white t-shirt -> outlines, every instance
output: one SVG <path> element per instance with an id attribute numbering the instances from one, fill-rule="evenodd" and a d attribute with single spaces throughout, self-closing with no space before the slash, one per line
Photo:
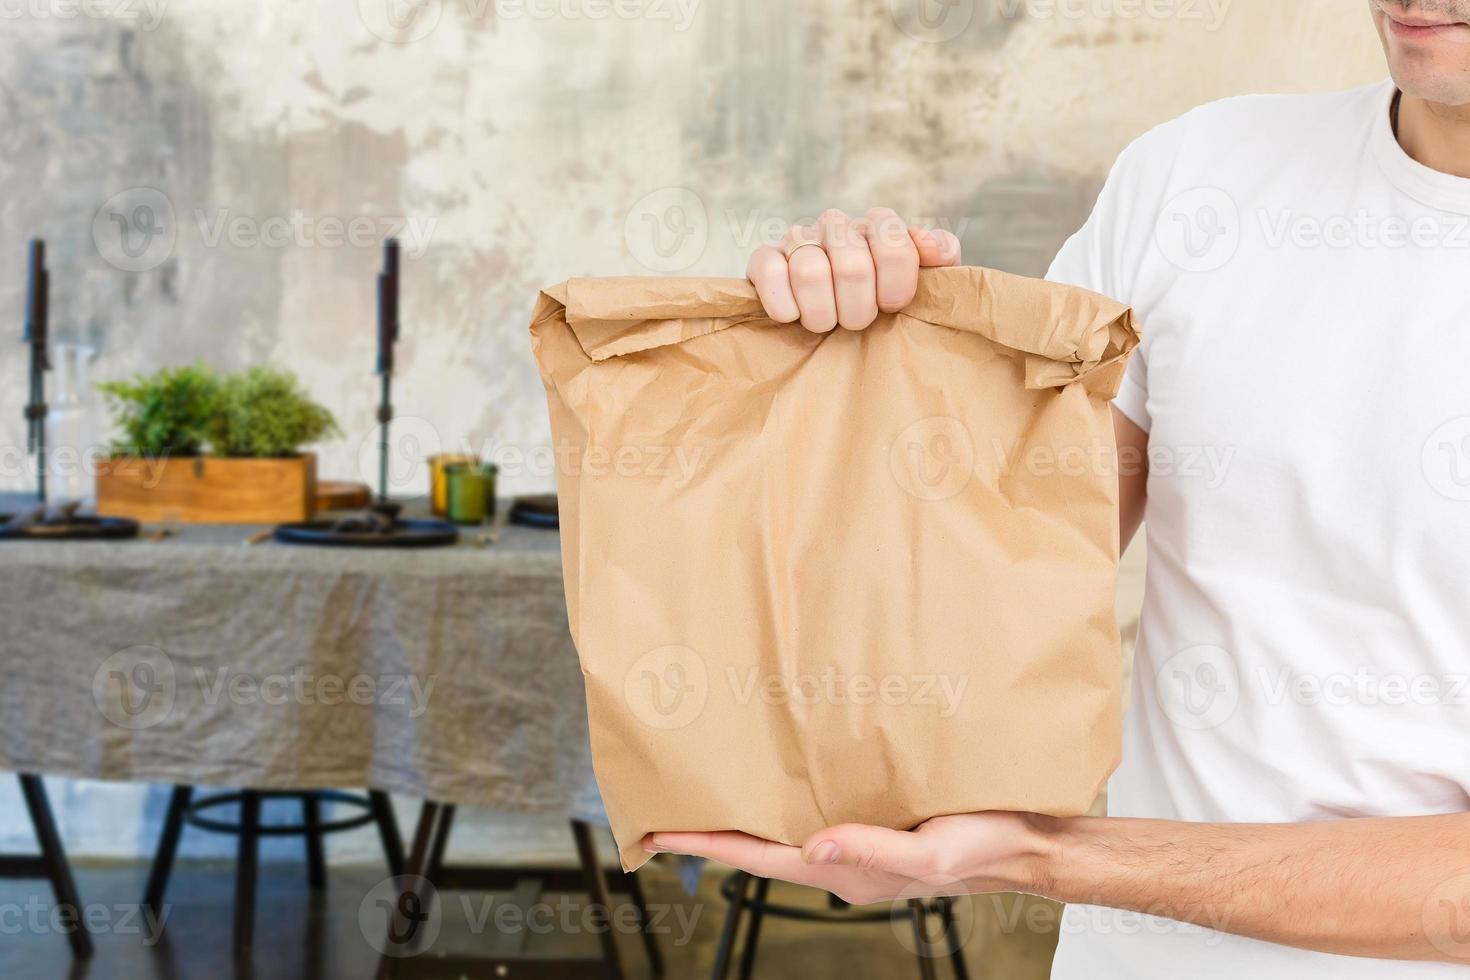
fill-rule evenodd
<path id="1" fill-rule="evenodd" d="M 1390 127 L 1391 83 L 1340 94 L 1236 98 L 1202 107 L 1143 136 L 1122 154 L 1087 225 L 1065 245 L 1049 276 L 1120 299 L 1137 310 L 1144 337 L 1116 405 L 1150 434 L 1147 522 L 1148 571 L 1122 765 L 1110 783 L 1110 814 L 1189 821 L 1277 822 L 1470 811 L 1470 181 L 1426 169 L 1403 152 Z M 1301 951 L 1154 918 L 1081 906 L 1068 908 L 1053 976 L 1062 980 L 1462 978 L 1464 966 L 1357 959 Z"/>

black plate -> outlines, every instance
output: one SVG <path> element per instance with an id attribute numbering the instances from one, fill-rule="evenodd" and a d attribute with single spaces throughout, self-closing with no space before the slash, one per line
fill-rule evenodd
<path id="1" fill-rule="evenodd" d="M 557 497 L 553 494 L 546 494 L 515 498 L 509 516 L 510 523 L 534 528 L 559 529 L 559 515 Z"/>
<path id="2" fill-rule="evenodd" d="M 424 548 L 451 545 L 458 541 L 459 531 L 452 524 L 437 520 L 407 519 L 399 521 L 396 532 L 390 534 L 340 531 L 335 529 L 337 521 L 322 520 L 278 526 L 273 537 L 280 543 L 333 547 L 401 548 Z"/>
<path id="3" fill-rule="evenodd" d="M 0 514 L 0 540 L 46 540 L 65 541 L 88 540 L 116 540 L 134 538 L 139 534 L 140 526 L 137 521 L 124 518 L 96 517 L 75 517 L 70 524 L 60 526 L 32 525 L 16 529 L 9 529 L 4 526 L 13 516 Z"/>
<path id="4" fill-rule="evenodd" d="M 531 510 L 512 510 L 509 519 L 512 523 L 523 526 L 541 529 L 559 529 L 559 514 L 549 514 Z"/>

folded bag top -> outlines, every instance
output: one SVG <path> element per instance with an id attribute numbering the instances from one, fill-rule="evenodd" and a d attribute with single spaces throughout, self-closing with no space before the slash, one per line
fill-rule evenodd
<path id="1" fill-rule="evenodd" d="M 923 270 L 914 302 L 863 331 L 816 334 L 768 319 L 748 281 L 728 279 L 577 279 L 542 292 L 531 328 L 555 440 L 568 616 L 585 677 L 594 765 L 625 869 L 647 860 L 637 843 L 645 832 L 731 829 L 794 845 L 827 825 L 852 821 L 906 829 L 939 814 L 998 808 L 1067 815 L 1086 812 L 1116 764 L 1120 749 L 1122 653 L 1112 606 L 1118 558 L 1117 480 L 1110 406 L 1139 335 L 1128 308 L 1091 292 L 984 269 Z"/>
<path id="2" fill-rule="evenodd" d="M 901 315 L 935 325 L 976 333 L 997 344 L 1027 356 L 1026 385 L 1031 388 L 1062 387 L 1081 380 L 1092 393 L 1111 399 L 1121 382 L 1124 365 L 1140 337 L 1130 308 L 1097 293 L 982 267 L 921 270 L 918 292 Z M 763 323 L 782 327 L 767 317 L 753 286 L 745 279 L 609 278 L 571 280 L 545 291 L 544 298 L 563 308 L 565 319 L 586 355 L 595 362 L 679 343 L 742 324 Z"/>

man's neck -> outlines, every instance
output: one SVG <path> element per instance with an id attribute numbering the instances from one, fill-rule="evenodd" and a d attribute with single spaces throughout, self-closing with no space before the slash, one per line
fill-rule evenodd
<path id="1" fill-rule="evenodd" d="M 1432 169 L 1459 177 L 1470 178 L 1470 106 L 1450 106 L 1433 103 L 1405 94 L 1400 101 L 1397 132 L 1399 143 L 1411 158 Z"/>

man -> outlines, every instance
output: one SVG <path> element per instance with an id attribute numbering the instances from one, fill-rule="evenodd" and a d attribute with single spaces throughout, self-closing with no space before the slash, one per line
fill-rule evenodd
<path id="1" fill-rule="evenodd" d="M 1373 0 L 1370 6 L 1395 83 L 1329 96 L 1237 98 L 1200 108 L 1141 137 L 1119 159 L 1086 226 L 1062 248 L 1050 277 L 1119 298 L 1137 310 L 1145 338 L 1114 407 L 1120 457 L 1150 460 L 1120 479 L 1123 543 L 1148 516 L 1149 571 L 1122 765 L 1110 784 L 1110 818 L 1063 819 L 997 812 L 939 817 L 910 832 L 847 825 L 818 832 L 799 850 L 734 834 L 654 834 L 648 849 L 696 853 L 766 876 L 810 884 L 863 904 L 929 892 L 1029 891 L 1070 903 L 1053 975 L 1063 978 L 1459 978 L 1470 957 L 1470 387 L 1470 0 Z M 959 243 L 948 233 L 888 235 L 892 212 L 874 212 L 862 223 L 829 211 L 815 229 L 795 229 L 785 248 L 757 251 L 748 270 L 771 317 L 815 330 L 861 329 L 914 296 L 918 267 L 956 264 Z"/>

